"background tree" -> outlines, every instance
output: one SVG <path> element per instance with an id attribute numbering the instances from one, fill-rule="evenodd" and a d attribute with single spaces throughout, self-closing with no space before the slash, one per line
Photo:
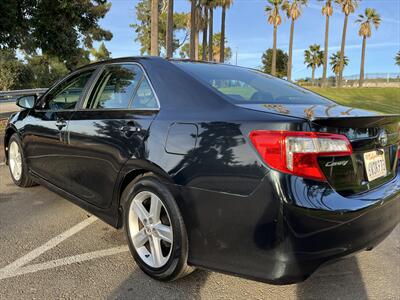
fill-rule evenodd
<path id="1" fill-rule="evenodd" d="M 219 2 L 219 6 L 223 7 L 222 8 L 221 17 L 221 40 L 223 41 L 225 40 L 226 14 L 226 10 L 229 9 L 233 2 L 233 0 L 218 0 Z M 225 43 L 220 43 L 220 58 L 219 62 L 225 62 L 225 52 L 224 47 L 225 49 Z"/>
<path id="2" fill-rule="evenodd" d="M 217 63 L 220 59 L 219 54 L 220 56 L 220 52 L 221 34 L 219 33 L 215 33 L 212 40 L 213 40 L 212 53 L 212 57 L 211 61 L 216 61 Z M 179 53 L 181 58 L 188 58 L 190 54 L 190 50 L 189 52 L 190 47 L 189 43 L 186 43 L 186 44 L 182 46 Z M 232 52 L 231 47 L 227 46 L 223 49 L 225 49 L 225 54 L 224 52 L 226 62 L 229 62 L 232 57 Z M 202 51 L 202 45 L 200 45 L 198 50 Z M 226 43 L 227 45 L 227 40 Z"/>
<path id="3" fill-rule="evenodd" d="M 151 44 L 150 51 L 151 55 L 156 56 L 160 55 L 159 54 L 158 36 L 159 34 L 158 22 L 159 14 L 159 1 L 157 0 L 151 0 Z"/>
<path id="4" fill-rule="evenodd" d="M 338 79 L 338 78 L 342 71 L 343 72 L 344 67 L 348 65 L 349 60 L 348 60 L 347 56 L 341 55 L 340 51 L 336 51 L 338 52 L 332 54 L 330 57 L 330 64 L 332 68 L 333 73 L 336 75 L 336 79 Z"/>
<path id="5" fill-rule="evenodd" d="M 195 0 L 191 0 L 191 4 L 190 21 L 190 42 L 189 57 L 192 61 L 193 60 L 195 59 L 195 49 L 196 29 L 196 19 L 197 1 Z"/>
<path id="6" fill-rule="evenodd" d="M 324 5 L 322 8 L 322 14 L 325 15 L 325 28 L 324 49 L 323 68 L 323 72 L 321 85 L 322 87 L 326 87 L 327 83 L 326 78 L 327 80 L 328 57 L 328 53 L 329 33 L 329 20 L 333 13 L 333 8 L 332 4 L 333 0 L 318 0 L 320 1 L 324 1 Z"/>
<path id="7" fill-rule="evenodd" d="M 93 47 L 90 51 L 90 54 L 94 57 L 94 61 L 101 61 L 106 60 L 111 58 L 111 53 L 106 47 L 104 43 L 105 42 L 102 42 L 97 50 L 94 48 Z"/>
<path id="8" fill-rule="evenodd" d="M 287 75 L 287 71 L 288 55 L 284 51 L 280 49 L 276 49 L 276 75 L 277 77 L 282 78 L 286 76 Z M 266 50 L 262 56 L 261 61 L 262 59 L 262 65 L 261 69 L 264 73 L 271 74 L 272 74 L 273 50 L 272 48 Z"/>
<path id="9" fill-rule="evenodd" d="M 208 60 L 211 61 L 213 60 L 213 44 L 214 46 L 213 38 L 214 34 L 213 29 L 213 17 L 214 9 L 217 3 L 216 4 L 216 0 L 210 0 L 208 1 L 209 13 L 209 30 L 208 49 Z"/>
<path id="10" fill-rule="evenodd" d="M 291 81 L 292 61 L 292 57 L 294 30 L 294 24 L 296 20 L 300 17 L 301 13 L 302 5 L 307 5 L 308 1 L 309 0 L 294 0 L 290 1 L 286 0 L 283 4 L 283 8 L 286 12 L 288 18 L 291 19 L 290 35 L 289 42 L 289 55 L 287 77 L 288 80 Z"/>
<path id="11" fill-rule="evenodd" d="M 30 82 L 32 81 L 33 75 L 29 68 L 20 60 L 16 56 L 15 51 L 10 49 L 4 49 L 0 51 L 0 90 L 9 90 L 27 88 L 31 87 Z"/>
<path id="12" fill-rule="evenodd" d="M 208 4 L 209 0 L 201 0 L 202 7 L 203 11 L 202 38 L 202 60 L 205 61 L 207 60 L 207 47 L 208 27 L 208 14 L 209 8 Z"/>
<path id="13" fill-rule="evenodd" d="M 396 55 L 395 60 L 396 65 L 400 66 L 400 51 L 398 51 Z"/>
<path id="14" fill-rule="evenodd" d="M 268 18 L 268 23 L 272 25 L 273 25 L 273 40 L 272 61 L 271 70 L 270 74 L 274 76 L 276 75 L 276 71 L 277 51 L 277 29 L 280 24 L 281 24 L 282 20 L 282 19 L 280 15 L 280 9 L 283 2 L 283 0 L 268 0 L 268 4 L 265 8 Z"/>
<path id="15" fill-rule="evenodd" d="M 170 59 L 173 55 L 173 47 L 174 21 L 173 19 L 174 15 L 173 8 L 174 0 L 168 0 L 167 7 L 167 15 L 166 42 L 166 57 Z"/>
<path id="16" fill-rule="evenodd" d="M 344 67 L 345 46 L 346 40 L 347 25 L 348 21 L 348 16 L 352 13 L 354 13 L 356 8 L 358 5 L 359 0 L 335 0 L 341 7 L 342 11 L 345 15 L 343 28 L 340 55 L 341 55 L 340 60 L 340 64 L 342 65 L 340 68 L 340 72 L 338 78 L 338 86 L 341 87 Z"/>
<path id="17" fill-rule="evenodd" d="M 1 1 L 0 26 L 8 26 L 8 24 L 15 22 L 11 27 L 10 31 L 6 28 L 0 29 L 0 48 L 8 48 L 19 49 L 29 54 L 34 53 L 40 48 L 41 53 L 50 57 L 58 57 L 61 61 L 65 61 L 69 70 L 73 70 L 82 59 L 83 50 L 92 48 L 93 41 L 111 40 L 112 36 L 111 32 L 101 28 L 98 23 L 100 19 L 104 17 L 112 5 L 105 0 L 58 0 L 60 1 L 46 0 L 37 1 L 31 0 L 19 0 L 17 1 Z M 7 9 L 11 9 L 10 13 Z"/>
<path id="18" fill-rule="evenodd" d="M 320 50 L 320 45 L 316 44 L 314 44 L 309 46 L 309 49 L 305 50 L 304 54 L 305 60 L 304 58 L 304 62 L 307 66 L 307 68 L 311 68 L 312 70 L 312 84 L 315 85 L 315 69 L 321 66 L 323 62 L 324 56 L 323 51 Z"/>
<path id="19" fill-rule="evenodd" d="M 68 69 L 66 68 L 65 64 L 55 57 L 49 57 L 45 55 L 39 55 L 35 54 L 30 56 L 26 56 L 25 59 L 28 67 L 33 75 L 28 87 L 35 88 L 43 88 L 50 87 L 54 83 L 69 73 Z M 23 87 L 27 89 L 27 86 Z"/>
<path id="20" fill-rule="evenodd" d="M 135 6 L 137 23 L 129 25 L 135 30 L 136 36 L 135 41 L 141 43 L 140 54 L 150 54 L 150 31 L 151 33 L 150 2 L 147 0 L 142 0 Z M 182 37 L 177 39 L 174 35 L 173 42 L 173 52 L 185 43 L 189 36 L 189 28 L 188 24 L 189 20 L 189 14 L 185 13 L 174 13 L 173 22 L 173 29 L 175 33 L 181 33 Z M 159 36 L 158 40 L 160 49 L 166 49 L 167 11 L 162 9 L 159 16 Z"/>
<path id="21" fill-rule="evenodd" d="M 377 30 L 381 22 L 380 16 L 375 9 L 371 8 L 366 8 L 364 15 L 360 13 L 356 22 L 360 23 L 359 36 L 363 36 L 362 47 L 362 53 L 361 60 L 360 73 L 359 86 L 361 87 L 363 86 L 364 78 L 365 54 L 366 48 L 366 39 L 370 37 L 372 32 L 371 27 L 371 23 Z"/>

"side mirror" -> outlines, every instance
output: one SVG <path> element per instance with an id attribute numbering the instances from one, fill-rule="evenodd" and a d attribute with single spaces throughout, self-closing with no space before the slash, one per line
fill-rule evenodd
<path id="1" fill-rule="evenodd" d="M 16 102 L 16 105 L 20 107 L 25 109 L 29 109 L 33 108 L 37 99 L 37 95 L 33 94 L 31 95 L 25 95 L 18 98 Z"/>

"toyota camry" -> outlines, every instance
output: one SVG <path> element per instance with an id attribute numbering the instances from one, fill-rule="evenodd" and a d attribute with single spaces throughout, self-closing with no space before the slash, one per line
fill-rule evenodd
<path id="1" fill-rule="evenodd" d="M 61 195 L 116 228 L 124 228 L 133 258 L 142 270 L 155 279 L 169 281 L 185 276 L 198 267 L 277 284 L 286 284 L 304 280 L 322 264 L 357 251 L 370 250 L 381 242 L 398 224 L 400 217 L 400 174 L 399 167 L 400 115 L 389 115 L 343 106 L 301 87 L 254 70 L 230 65 L 146 57 L 129 57 L 91 64 L 77 70 L 55 84 L 42 96 L 26 95 L 16 100 L 21 110 L 10 117 L 6 130 L 5 141 L 6 160 L 14 183 L 22 188 L 40 184 Z"/>

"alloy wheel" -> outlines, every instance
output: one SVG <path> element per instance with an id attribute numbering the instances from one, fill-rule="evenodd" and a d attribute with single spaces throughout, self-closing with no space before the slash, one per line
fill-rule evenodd
<path id="1" fill-rule="evenodd" d="M 167 263 L 171 255 L 173 243 L 173 232 L 171 220 L 163 203 L 157 195 L 148 191 L 142 191 L 135 196 L 130 205 L 129 212 L 129 232 L 134 248 L 141 259 L 149 266 L 153 268 L 161 268 Z"/>
<path id="2" fill-rule="evenodd" d="M 16 141 L 12 141 L 9 147 L 9 165 L 11 173 L 13 177 L 16 181 L 20 180 L 22 173 L 22 156 L 20 151 L 19 146 Z"/>

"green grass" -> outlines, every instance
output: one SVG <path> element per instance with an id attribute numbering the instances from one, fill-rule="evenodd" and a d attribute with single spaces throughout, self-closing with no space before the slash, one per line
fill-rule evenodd
<path id="1" fill-rule="evenodd" d="M 308 88 L 343 105 L 378 111 L 386 113 L 400 113 L 400 88 Z"/>

